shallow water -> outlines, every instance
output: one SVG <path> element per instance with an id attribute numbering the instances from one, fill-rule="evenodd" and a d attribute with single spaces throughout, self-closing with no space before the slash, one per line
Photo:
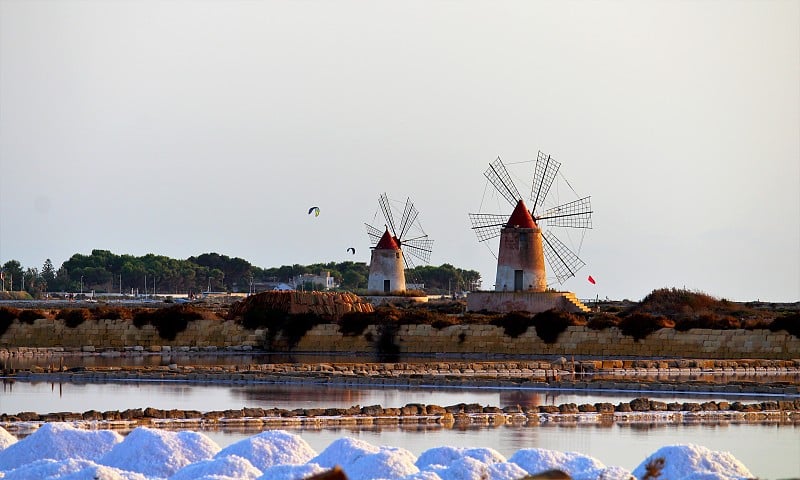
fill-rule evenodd
<path id="1" fill-rule="evenodd" d="M 150 407 L 161 409 L 185 409 L 205 411 L 252 407 L 289 409 L 304 408 L 347 408 L 355 405 L 366 406 L 400 407 L 410 403 L 431 404 L 445 406 L 461 403 L 476 403 L 486 406 L 526 405 L 530 406 L 608 402 L 612 403 L 627 402 L 638 396 L 666 402 L 687 402 L 726 401 L 757 402 L 776 398 L 766 395 L 718 393 L 708 394 L 667 392 L 607 391 L 499 388 L 386 387 L 382 388 L 327 385 L 274 384 L 232 385 L 219 383 L 199 384 L 180 382 L 146 381 L 123 381 L 103 383 L 63 383 L 15 381 L 5 379 L 0 388 L 0 413 L 12 414 L 27 411 L 42 413 L 68 411 L 72 412 L 120 410 Z"/>
<path id="2" fill-rule="evenodd" d="M 751 395 L 637 392 L 605 392 L 471 388 L 355 388 L 351 386 L 307 385 L 252 385 L 192 384 L 175 382 L 37 383 L 5 381 L 0 389 L 0 413 L 73 411 L 80 412 L 92 409 L 100 411 L 150 407 L 165 409 L 219 410 L 252 407 L 294 409 L 377 405 L 397 407 L 410 403 L 446 405 L 466 403 L 497 406 L 514 405 L 555 405 L 564 403 L 627 402 L 637 395 L 668 402 L 739 401 L 763 401 L 774 397 Z M 565 451 L 576 451 L 596 457 L 607 465 L 618 465 L 631 470 L 661 446 L 680 443 L 696 443 L 715 450 L 730 451 L 756 475 L 765 478 L 800 477 L 800 425 L 752 424 L 730 424 L 722 422 L 715 425 L 670 424 L 616 424 L 612 425 L 547 423 L 537 426 L 472 427 L 465 429 L 447 429 L 439 427 L 406 427 L 390 426 L 359 428 L 294 429 L 319 452 L 336 439 L 346 435 L 377 444 L 407 448 L 417 455 L 426 449 L 444 445 L 468 447 L 492 447 L 508 457 L 521 448 L 544 448 Z M 204 430 L 222 447 L 255 434 L 258 430 L 229 430 Z"/>

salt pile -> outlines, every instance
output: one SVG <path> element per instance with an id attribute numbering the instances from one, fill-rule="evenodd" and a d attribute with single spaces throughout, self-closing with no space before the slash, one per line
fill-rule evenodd
<path id="1" fill-rule="evenodd" d="M 564 452 L 535 448 L 519 450 L 509 458 L 490 448 L 461 448 L 445 446 L 428 449 L 417 457 L 407 449 L 377 445 L 347 437 L 337 439 L 318 455 L 300 436 L 282 430 L 266 431 L 221 449 L 214 441 L 201 433 L 189 431 L 175 432 L 139 427 L 124 437 L 112 431 L 81 430 L 69 424 L 51 423 L 19 441 L 0 427 L 0 478 L 7 480 L 46 479 L 56 480 L 186 480 L 190 479 L 221 480 L 299 480 L 339 465 L 351 480 L 476 480 L 490 478 L 494 480 L 512 480 L 554 469 L 562 470 L 578 480 L 602 479 L 657 478 L 676 480 L 734 480 L 754 477 L 747 468 L 729 453 L 713 451 L 698 445 L 679 445 L 662 447 L 647 458 L 632 473 L 621 467 L 605 465 L 597 459 L 575 452 Z"/>

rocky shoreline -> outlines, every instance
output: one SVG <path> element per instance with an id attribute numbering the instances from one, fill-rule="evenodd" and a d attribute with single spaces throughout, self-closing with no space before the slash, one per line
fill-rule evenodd
<path id="1" fill-rule="evenodd" d="M 143 381 L 240 384 L 319 384 L 323 385 L 466 388 L 474 387 L 497 388 L 628 391 L 634 399 L 629 402 L 584 404 L 483 406 L 476 404 L 439 405 L 408 404 L 402 407 L 354 406 L 349 408 L 279 409 L 248 408 L 219 411 L 132 409 L 121 411 L 54 412 L 41 414 L 34 412 L 0 412 L 0 426 L 11 432 L 31 432 L 46 422 L 71 422 L 84 428 L 130 430 L 139 426 L 169 428 L 258 430 L 268 428 L 459 428 L 505 426 L 528 427 L 553 425 L 678 424 L 764 423 L 800 425 L 800 360 L 613 359 L 497 360 L 418 361 L 414 362 L 292 363 L 195 365 L 172 363 L 156 366 L 81 367 L 65 368 L 58 360 L 69 355 L 93 356 L 162 355 L 167 352 L 133 347 L 125 350 L 100 352 L 47 349 L 0 349 L 4 381 L 91 383 Z M 643 398 L 641 392 L 696 392 L 728 394 L 770 394 L 765 401 L 749 403 L 720 401 L 669 403 Z M 7 367 L 17 358 L 47 358 L 48 366 L 19 370 Z M 181 349 L 182 358 L 205 357 L 216 351 Z M 229 349 L 228 354 L 242 351 Z"/>
<path id="2" fill-rule="evenodd" d="M 116 411 L 57 412 L 44 414 L 33 412 L 0 415 L 0 426 L 13 433 L 26 434 L 49 422 L 69 422 L 84 428 L 128 431 L 140 426 L 169 429 L 169 428 L 258 430 L 271 428 L 292 429 L 359 427 L 402 428 L 458 428 L 510 426 L 515 427 L 532 427 L 550 425 L 580 425 L 611 426 L 617 424 L 679 424 L 762 423 L 800 425 L 800 399 L 747 403 L 722 401 L 669 403 L 638 397 L 629 402 L 583 404 L 579 405 L 572 403 L 544 406 L 526 406 L 514 405 L 502 407 L 463 403 L 449 406 L 410 404 L 400 407 L 383 407 L 378 405 L 344 408 L 282 409 L 245 408 L 232 410 L 202 412 L 195 410 L 164 410 L 151 408 Z"/>

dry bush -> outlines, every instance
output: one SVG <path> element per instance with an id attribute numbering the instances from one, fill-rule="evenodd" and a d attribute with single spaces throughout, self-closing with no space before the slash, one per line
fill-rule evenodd
<path id="1" fill-rule="evenodd" d="M 617 327 L 620 320 L 618 316 L 608 313 L 599 313 L 591 316 L 587 324 L 590 329 L 597 330 L 602 330 L 613 327 Z"/>
<path id="2" fill-rule="evenodd" d="M 642 313 L 633 313 L 622 318 L 618 325 L 621 331 L 624 335 L 631 336 L 637 341 L 646 338 L 649 334 L 662 328 L 672 328 L 676 325 L 673 321 L 663 316 L 659 316 Z"/>
<path id="3" fill-rule="evenodd" d="M 351 336 L 357 336 L 362 334 L 368 325 L 394 325 L 399 323 L 404 311 L 393 306 L 380 306 L 372 312 L 350 312 L 344 315 L 336 322 L 339 327 L 339 331 L 344 335 Z"/>
<path id="4" fill-rule="evenodd" d="M 92 315 L 95 320 L 101 320 L 105 319 L 112 320 L 129 319 L 133 316 L 131 310 L 127 308 L 108 306 L 99 306 L 92 310 Z"/>
<path id="5" fill-rule="evenodd" d="M 675 330 L 680 331 L 686 331 L 695 328 L 699 328 L 725 330 L 736 329 L 742 328 L 742 322 L 738 319 L 729 315 L 721 315 L 714 313 L 704 313 L 695 318 L 683 318 L 675 321 Z"/>
<path id="6" fill-rule="evenodd" d="M 65 325 L 70 328 L 75 328 L 91 318 L 90 310 L 83 308 L 68 308 L 66 309 L 61 309 L 56 316 L 56 319 L 60 319 L 64 321 Z"/>
<path id="7" fill-rule="evenodd" d="M 38 319 L 47 318 L 47 314 L 43 310 L 35 309 L 27 309 L 21 311 L 18 318 L 21 323 L 32 324 Z"/>

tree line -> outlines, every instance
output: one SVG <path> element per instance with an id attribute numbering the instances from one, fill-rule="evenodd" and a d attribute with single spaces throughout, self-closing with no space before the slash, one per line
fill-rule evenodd
<path id="1" fill-rule="evenodd" d="M 152 254 L 137 257 L 125 254 L 119 255 L 106 250 L 95 249 L 88 255 L 76 253 L 57 269 L 49 258 L 40 269 L 33 267 L 24 268 L 18 260 L 8 260 L 0 269 L 0 283 L 2 290 L 25 291 L 37 299 L 49 292 L 141 294 L 196 293 L 207 291 L 246 292 L 263 290 L 266 285 L 277 283 L 294 284 L 294 280 L 301 275 L 328 272 L 340 289 L 357 292 L 366 289 L 369 272 L 369 266 L 363 262 L 333 262 L 304 265 L 295 264 L 269 268 L 258 267 L 241 258 L 214 253 L 206 253 L 183 260 Z M 425 291 L 431 294 L 441 294 L 479 288 L 481 275 L 476 271 L 457 268 L 449 264 L 437 266 L 419 266 L 406 271 L 407 284 L 424 284 Z"/>

